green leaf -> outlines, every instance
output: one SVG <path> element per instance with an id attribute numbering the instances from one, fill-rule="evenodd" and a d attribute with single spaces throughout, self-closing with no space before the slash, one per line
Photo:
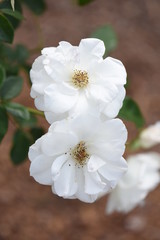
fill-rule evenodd
<path id="1" fill-rule="evenodd" d="M 14 117 L 14 118 L 19 125 L 24 128 L 33 127 L 35 127 L 37 124 L 37 118 L 35 117 L 36 116 L 30 113 L 29 118 L 30 119 L 23 119 L 19 117 L 15 116 Z"/>
<path id="2" fill-rule="evenodd" d="M 6 18 L 7 18 L 14 28 L 15 30 L 18 27 L 21 21 L 21 20 L 18 19 L 10 15 L 6 14 L 4 14 Z M 4 9 L 8 9 L 12 11 L 11 1 L 9 0 L 4 0 L 6 1 L 2 1 L 0 4 L 0 10 Z M 16 0 L 14 5 L 15 11 L 20 13 L 21 15 L 22 11 L 21 4 L 21 0 Z"/>
<path id="3" fill-rule="evenodd" d="M 22 14 L 17 11 L 13 11 L 12 9 L 1 9 L 1 13 L 2 12 L 7 15 L 11 16 L 19 20 L 22 20 L 23 18 L 23 16 L 21 15 Z"/>
<path id="4" fill-rule="evenodd" d="M 38 15 L 42 14 L 45 10 L 46 9 L 46 5 L 44 0 L 23 0 L 23 1 L 28 7 L 32 11 L 37 15 Z"/>
<path id="5" fill-rule="evenodd" d="M 15 47 L 14 51 L 15 61 L 19 63 L 20 65 L 24 64 L 29 56 L 29 52 L 27 48 L 23 45 L 19 44 L 18 43 Z"/>
<path id="6" fill-rule="evenodd" d="M 5 104 L 5 107 L 7 111 L 8 112 L 14 116 L 17 117 L 28 120 L 30 118 L 30 114 L 26 107 L 18 103 L 10 102 L 9 102 Z"/>
<path id="7" fill-rule="evenodd" d="M 139 107 L 135 101 L 129 97 L 128 96 L 124 99 L 123 106 L 120 111 L 118 116 L 123 119 L 126 120 L 134 122 L 137 128 L 139 128 L 143 127 L 143 126 L 145 122 L 144 118 L 141 112 Z"/>
<path id="8" fill-rule="evenodd" d="M 106 50 L 106 54 L 108 54 L 116 48 L 117 46 L 118 41 L 117 38 L 116 34 L 114 30 L 110 25 L 106 25 L 106 26 L 101 27 L 94 31 L 91 35 L 91 37 L 100 39 L 101 40 L 104 42 Z"/>
<path id="9" fill-rule="evenodd" d="M 34 142 L 43 135 L 44 135 L 45 132 L 44 132 L 43 128 L 37 127 L 33 127 L 35 128 L 31 128 L 30 131 L 31 134 L 33 138 Z"/>
<path id="10" fill-rule="evenodd" d="M 31 66 L 29 67 L 26 62 L 27 62 L 29 56 L 29 52 L 27 48 L 24 46 L 20 44 L 15 45 L 15 46 L 16 47 L 12 48 L 7 45 L 1 43 L 0 46 L 0 65 L 2 65 L 6 70 L 6 75 L 9 76 L 18 75 L 18 73 L 21 68 L 25 68 L 27 65 L 28 74 L 31 67 Z"/>
<path id="11" fill-rule="evenodd" d="M 18 75 L 18 67 L 15 62 L 14 59 L 15 59 L 14 57 L 15 53 L 14 55 L 14 49 L 13 49 L 7 45 L 5 44 L 0 43 L 0 64 L 5 68 L 6 74 L 7 76 L 14 75 Z"/>
<path id="12" fill-rule="evenodd" d="M 0 41 L 9 42 L 7 43 L 12 43 L 14 36 L 14 31 L 12 26 L 8 20 L 4 15 L 0 14 Z"/>
<path id="13" fill-rule="evenodd" d="M 0 88 L 3 83 L 5 78 L 5 72 L 4 68 L 0 65 Z"/>
<path id="14" fill-rule="evenodd" d="M 26 133 L 19 129 L 14 133 L 13 139 L 13 143 L 10 153 L 11 159 L 14 164 L 19 164 L 21 163 L 27 158 L 28 154 L 29 147 L 31 143 L 30 139 Z"/>
<path id="15" fill-rule="evenodd" d="M 11 99 L 15 97 L 20 93 L 22 89 L 23 81 L 21 77 L 15 76 L 10 76 L 12 77 L 8 77 L 5 81 L 1 88 L 0 93 L 0 98 L 4 99 L 5 100 Z"/>
<path id="16" fill-rule="evenodd" d="M 6 133 L 8 129 L 8 117 L 5 109 L 1 106 L 0 107 L 0 142 L 1 142 Z"/>
<path id="17" fill-rule="evenodd" d="M 78 4 L 81 6 L 85 5 L 93 1 L 94 0 L 78 0 Z"/>

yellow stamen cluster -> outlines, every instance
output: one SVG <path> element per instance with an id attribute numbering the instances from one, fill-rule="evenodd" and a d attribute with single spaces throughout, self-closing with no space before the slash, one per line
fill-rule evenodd
<path id="1" fill-rule="evenodd" d="M 84 141 L 80 141 L 75 147 L 72 151 L 72 156 L 73 158 L 78 164 L 82 166 L 86 164 L 87 159 L 89 158 L 89 155 L 86 150 L 87 150 L 87 146 L 86 148 L 85 143 Z"/>
<path id="2" fill-rule="evenodd" d="M 88 74 L 86 71 L 76 70 L 75 70 L 73 75 L 72 78 L 72 83 L 73 83 L 75 87 L 79 88 L 83 88 L 87 86 L 89 81 Z"/>

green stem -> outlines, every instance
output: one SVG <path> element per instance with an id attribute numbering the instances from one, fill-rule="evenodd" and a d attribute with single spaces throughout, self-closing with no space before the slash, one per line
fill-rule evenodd
<path id="1" fill-rule="evenodd" d="M 30 113 L 36 114 L 34 115 L 39 115 L 43 117 L 45 117 L 43 112 L 41 111 L 39 111 L 35 109 L 28 107 L 27 108 Z"/>

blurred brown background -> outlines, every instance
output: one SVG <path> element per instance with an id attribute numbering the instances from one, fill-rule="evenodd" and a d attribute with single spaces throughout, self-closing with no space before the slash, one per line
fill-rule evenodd
<path id="1" fill-rule="evenodd" d="M 76 200 L 64 200 L 52 194 L 50 187 L 42 186 L 35 182 L 29 175 L 29 160 L 17 167 L 13 166 L 9 158 L 8 154 L 11 144 L 11 138 L 14 130 L 14 126 L 10 125 L 9 130 L 0 147 L 0 161 L 1 165 L 0 176 L 0 240 L 91 240 L 113 240 L 118 238 L 120 240 L 160 240 L 160 188 L 157 189 L 148 196 L 145 207 L 137 208 L 128 215 L 118 214 L 116 213 L 110 216 L 106 216 L 104 212 L 106 202 L 106 198 L 101 199 L 93 204 L 86 204 Z M 127 93 L 134 98 L 139 104 L 146 119 L 146 124 L 150 124 L 160 119 L 160 78 L 159 55 L 160 31 L 159 27 L 160 17 L 160 0 L 96 0 L 90 4 L 83 7 L 79 7 L 70 0 L 51 1 L 47 0 L 47 12 L 38 18 L 34 16 L 26 9 L 23 10 L 26 17 L 21 26 L 16 32 L 15 43 L 22 43 L 26 45 L 31 49 L 36 47 L 41 37 L 44 46 L 57 46 L 58 42 L 65 39 L 75 45 L 79 44 L 80 39 L 88 37 L 96 28 L 106 24 L 111 24 L 118 36 L 119 44 L 117 50 L 111 55 L 121 60 L 126 67 L 130 80 L 130 86 Z M 29 89 L 24 85 L 24 90 L 22 95 L 16 100 L 24 104 L 33 106 L 33 102 L 29 95 Z M 132 124 L 128 124 L 129 138 L 135 134 L 135 129 Z M 48 127 L 45 121 L 40 120 L 42 124 Z M 159 150 L 159 146 L 153 150 Z"/>

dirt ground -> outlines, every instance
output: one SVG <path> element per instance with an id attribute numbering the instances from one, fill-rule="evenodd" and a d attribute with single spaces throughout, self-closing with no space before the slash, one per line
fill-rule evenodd
<path id="1" fill-rule="evenodd" d="M 160 240 L 160 188 L 158 188 L 147 197 L 145 206 L 141 208 L 137 208 L 127 215 L 119 214 L 116 213 L 110 216 L 106 216 L 104 212 L 106 202 L 106 198 L 101 199 L 95 203 L 91 204 L 86 204 L 76 200 L 65 200 L 52 194 L 50 187 L 40 185 L 33 180 L 29 175 L 29 160 L 17 167 L 13 166 L 9 158 L 8 154 L 11 144 L 11 140 L 14 127 L 10 125 L 8 133 L 0 147 L 0 162 L 1 166 L 0 175 L 0 240 L 113 240 L 117 239 L 122 240 Z M 37 19 L 29 11 L 25 9 L 25 13 L 26 19 L 16 33 L 15 39 L 15 43 L 21 43 L 25 44 L 30 48 L 36 48 L 40 38 L 42 39 L 43 46 L 56 46 L 60 40 L 66 40 L 74 44 L 78 44 L 81 39 L 90 36 L 91 32 L 100 26 L 107 24 L 111 24 L 118 35 L 119 43 L 117 50 L 112 53 L 112 56 L 121 60 L 126 67 L 130 80 L 130 86 L 127 93 L 134 98 L 139 104 L 146 119 L 146 124 L 150 124 L 160 119 L 160 80 L 159 53 L 160 31 L 159 27 L 160 17 L 160 0 L 96 0 L 87 6 L 81 7 L 77 6 L 70 0 L 48 1 L 47 2 L 48 8 L 44 15 Z M 26 105 L 33 106 L 33 102 L 29 95 L 29 89 L 25 87 L 23 93 L 17 100 Z M 135 127 L 131 124 L 127 124 L 129 132 L 129 138 L 135 134 Z M 40 123 L 47 127 L 45 120 Z M 153 150 L 160 151 L 158 147 Z"/>

